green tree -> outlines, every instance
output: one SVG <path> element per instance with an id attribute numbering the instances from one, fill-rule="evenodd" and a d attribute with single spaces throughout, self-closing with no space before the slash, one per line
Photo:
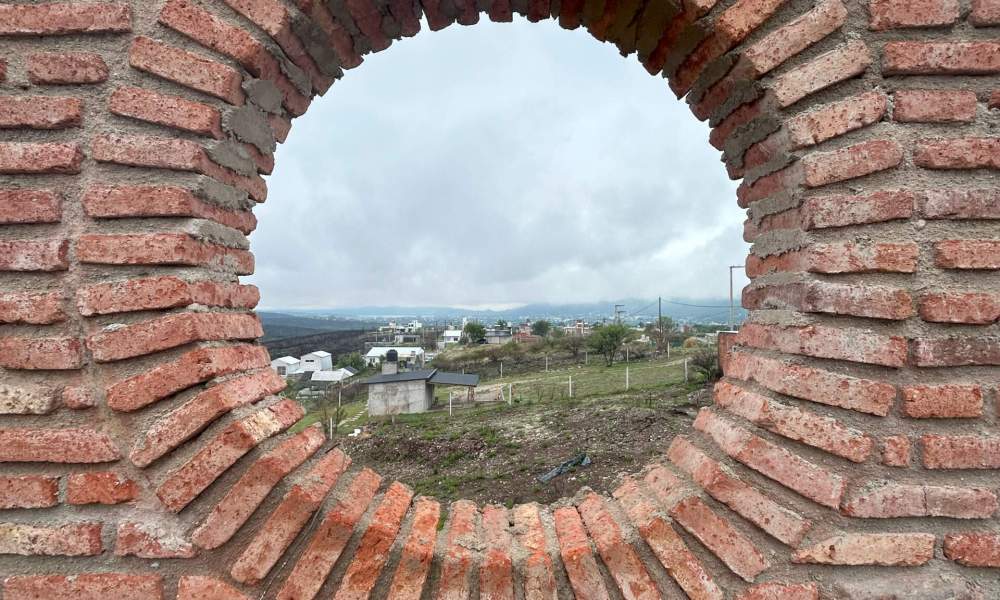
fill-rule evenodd
<path id="1" fill-rule="evenodd" d="M 476 343 L 484 339 L 486 335 L 486 330 L 484 326 L 477 322 L 470 322 L 465 325 L 463 331 L 464 333 L 470 343 Z"/>
<path id="2" fill-rule="evenodd" d="M 548 336 L 552 328 L 551 323 L 546 320 L 539 320 L 532 323 L 531 330 L 533 334 L 544 338 Z"/>
<path id="3" fill-rule="evenodd" d="M 509 328 L 509 323 L 506 321 L 502 319 L 498 319 L 495 324 L 495 327 L 500 329 L 504 329 Z"/>
<path id="4" fill-rule="evenodd" d="M 632 338 L 634 333 L 632 329 L 623 324 L 617 323 L 596 326 L 591 334 L 587 339 L 589 346 L 596 352 L 604 356 L 607 365 L 612 366 L 624 343 L 628 342 Z"/>
<path id="5" fill-rule="evenodd" d="M 663 350 L 669 342 L 670 336 L 677 328 L 676 324 L 669 316 L 660 317 L 659 323 L 655 322 L 646 325 L 645 332 L 655 343 L 657 350 Z"/>
<path id="6" fill-rule="evenodd" d="M 359 352 L 352 352 L 347 354 L 341 354 L 338 358 L 336 365 L 337 368 L 352 368 L 357 371 L 362 371 L 366 366 L 363 358 Z"/>
<path id="7" fill-rule="evenodd" d="M 576 335 L 566 335 L 561 341 L 562 346 L 574 357 L 577 357 L 587 342 L 582 336 Z"/>

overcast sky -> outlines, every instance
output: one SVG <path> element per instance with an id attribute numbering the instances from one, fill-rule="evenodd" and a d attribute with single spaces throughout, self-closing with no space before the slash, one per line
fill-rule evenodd
<path id="1" fill-rule="evenodd" d="M 261 223 L 251 238 L 258 271 L 248 280 L 262 288 L 262 308 L 333 307 L 368 305 L 438 305 L 497 306 L 531 302 L 597 301 L 628 297 L 725 297 L 728 293 L 728 264 L 742 264 L 747 246 L 741 239 L 743 217 L 717 151 L 708 144 L 709 127 L 695 119 L 659 77 L 650 77 L 634 58 L 623 59 L 612 45 L 599 43 L 582 30 L 566 31 L 550 22 L 531 24 L 519 18 L 514 24 L 489 23 L 418 34 L 366 59 L 298 118 L 286 143 L 279 147 L 267 202 L 255 210 Z"/>

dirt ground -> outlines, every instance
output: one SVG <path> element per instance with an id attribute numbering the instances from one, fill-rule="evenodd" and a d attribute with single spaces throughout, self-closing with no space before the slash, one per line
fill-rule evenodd
<path id="1" fill-rule="evenodd" d="M 366 465 L 389 477 L 410 484 L 418 493 L 433 496 L 446 501 L 462 497 L 482 503 L 513 504 L 534 501 L 545 503 L 573 494 L 583 486 L 610 493 L 622 475 L 636 471 L 655 456 L 662 456 L 674 435 L 689 429 L 699 407 L 711 402 L 707 387 L 681 384 L 660 390 L 576 400 L 483 407 L 456 412 L 450 419 L 446 411 L 396 417 L 395 425 L 387 421 L 369 423 L 363 436 L 341 438 L 343 447 L 358 464 Z M 574 468 L 544 485 L 535 478 L 583 452 L 592 460 L 590 466 Z"/>

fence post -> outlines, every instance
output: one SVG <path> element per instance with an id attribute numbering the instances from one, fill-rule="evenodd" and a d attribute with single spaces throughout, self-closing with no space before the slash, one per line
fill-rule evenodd
<path id="1" fill-rule="evenodd" d="M 503 375 L 503 361 L 500 361 L 499 366 L 499 378 L 502 379 Z"/>
<path id="2" fill-rule="evenodd" d="M 449 416 L 452 416 L 453 412 L 453 393 L 450 389 L 449 392 Z"/>
<path id="3" fill-rule="evenodd" d="M 548 372 L 549 368 L 548 369 L 549 362 L 549 358 L 547 354 L 545 357 L 545 371 Z"/>
<path id="4" fill-rule="evenodd" d="M 572 375 L 570 375 L 569 378 L 569 397 L 572 398 L 573 396 L 573 386 Z"/>
<path id="5" fill-rule="evenodd" d="M 686 357 L 684 360 L 684 372 L 685 382 L 686 384 L 689 380 L 688 361 Z"/>
<path id="6" fill-rule="evenodd" d="M 628 391 L 630 387 L 629 371 L 629 367 L 630 366 L 626 365 L 625 376 L 625 390 Z"/>
<path id="7" fill-rule="evenodd" d="M 509 406 L 512 406 L 512 398 L 513 400 L 512 391 L 512 385 L 510 382 L 508 385 L 508 402 Z"/>

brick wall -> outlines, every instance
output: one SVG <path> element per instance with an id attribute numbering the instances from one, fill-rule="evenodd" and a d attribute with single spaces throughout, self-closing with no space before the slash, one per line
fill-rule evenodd
<path id="1" fill-rule="evenodd" d="M 1000 564 L 998 386 L 1000 371 L 1000 4 L 995 0 L 648 0 L 182 0 L 55 2 L 0 3 L 0 582 L 3 600 L 130 598 L 563 598 L 920 599 L 996 597 Z M 316 427 L 288 435 L 302 409 L 275 396 L 284 383 L 270 373 L 254 308 L 260 294 L 238 280 L 255 269 L 248 242 L 276 148 L 311 102 L 368 55 L 420 30 L 422 16 L 433 30 L 486 18 L 509 22 L 513 13 L 587 31 L 636 59 L 714 128 L 710 137 L 731 177 L 742 179 L 735 202 L 746 211 L 749 322 L 731 344 L 713 405 L 654 462 L 626 478 L 611 498 L 585 492 L 551 506 L 479 507 L 465 500 L 445 507 L 359 465 L 328 443 Z"/>

